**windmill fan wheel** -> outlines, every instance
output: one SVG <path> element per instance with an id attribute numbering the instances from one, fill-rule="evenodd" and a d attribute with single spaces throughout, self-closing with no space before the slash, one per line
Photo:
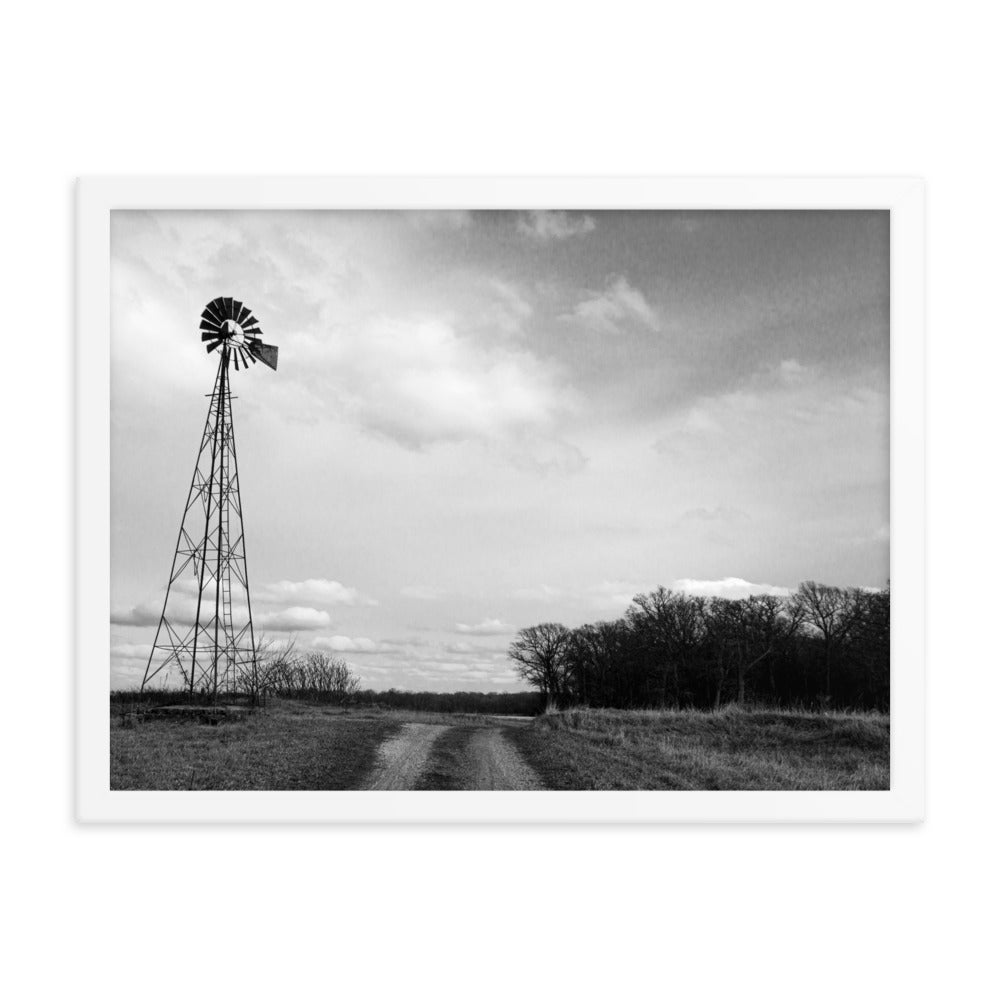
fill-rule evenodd
<path id="1" fill-rule="evenodd" d="M 219 297 L 209 302 L 201 315 L 200 332 L 207 352 L 221 351 L 231 359 L 235 369 L 246 368 L 260 360 L 271 369 L 276 369 L 278 348 L 262 342 L 262 331 L 256 318 L 245 304 L 231 297 Z"/>

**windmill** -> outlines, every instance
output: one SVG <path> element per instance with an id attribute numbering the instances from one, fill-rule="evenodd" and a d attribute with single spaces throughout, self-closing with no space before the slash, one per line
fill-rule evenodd
<path id="1" fill-rule="evenodd" d="M 247 571 L 244 530 L 231 403 L 230 367 L 237 372 L 260 362 L 276 370 L 278 347 L 263 343 L 257 319 L 243 303 L 227 296 L 212 300 L 201 314 L 201 339 L 208 353 L 220 356 L 214 387 L 178 537 L 160 619 L 140 690 L 159 676 L 165 686 L 180 680 L 191 696 L 197 691 L 217 699 L 220 692 L 234 694 L 245 680 L 257 677 L 257 660 Z"/>

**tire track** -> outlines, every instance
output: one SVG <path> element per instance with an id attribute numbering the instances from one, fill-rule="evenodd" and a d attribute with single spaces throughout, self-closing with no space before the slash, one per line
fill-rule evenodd
<path id="1" fill-rule="evenodd" d="M 469 745 L 471 761 L 471 788 L 477 790 L 538 790 L 543 786 L 536 773 L 523 759 L 518 751 L 505 737 L 501 728 L 489 728 L 478 731 L 472 738 Z"/>
<path id="2" fill-rule="evenodd" d="M 376 765 L 363 786 L 367 790 L 403 790 L 412 789 L 419 779 L 435 742 L 449 727 L 444 725 L 417 723 L 404 723 L 399 733 L 382 743 L 379 749 Z"/>

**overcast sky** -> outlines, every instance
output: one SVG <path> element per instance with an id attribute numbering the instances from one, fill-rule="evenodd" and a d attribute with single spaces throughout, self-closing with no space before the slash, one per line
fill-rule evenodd
<path id="1" fill-rule="evenodd" d="M 199 312 L 215 296 L 232 295 L 250 306 L 281 355 L 277 373 L 260 366 L 233 376 L 235 425 L 255 621 L 273 636 L 344 655 L 367 686 L 447 690 L 520 688 L 503 653 L 515 629 L 545 620 L 574 624 L 621 615 L 634 593 L 662 584 L 702 594 L 782 593 L 808 578 L 840 585 L 881 586 L 888 578 L 889 237 L 887 212 L 427 212 L 115 212 L 112 221 L 112 684 L 119 688 L 142 680 L 216 369 L 199 340 Z"/>

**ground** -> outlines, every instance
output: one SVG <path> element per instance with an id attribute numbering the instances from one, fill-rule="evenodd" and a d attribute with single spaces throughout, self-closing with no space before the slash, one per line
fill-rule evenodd
<path id="1" fill-rule="evenodd" d="M 731 710 L 713 713 L 570 710 L 534 718 L 426 713 L 332 707 L 282 701 L 250 716 L 212 726 L 188 719 L 146 719 L 115 712 L 111 728 L 111 785 L 112 789 L 381 790 L 686 789 L 868 790 L 889 788 L 889 724 L 887 716 Z"/>

